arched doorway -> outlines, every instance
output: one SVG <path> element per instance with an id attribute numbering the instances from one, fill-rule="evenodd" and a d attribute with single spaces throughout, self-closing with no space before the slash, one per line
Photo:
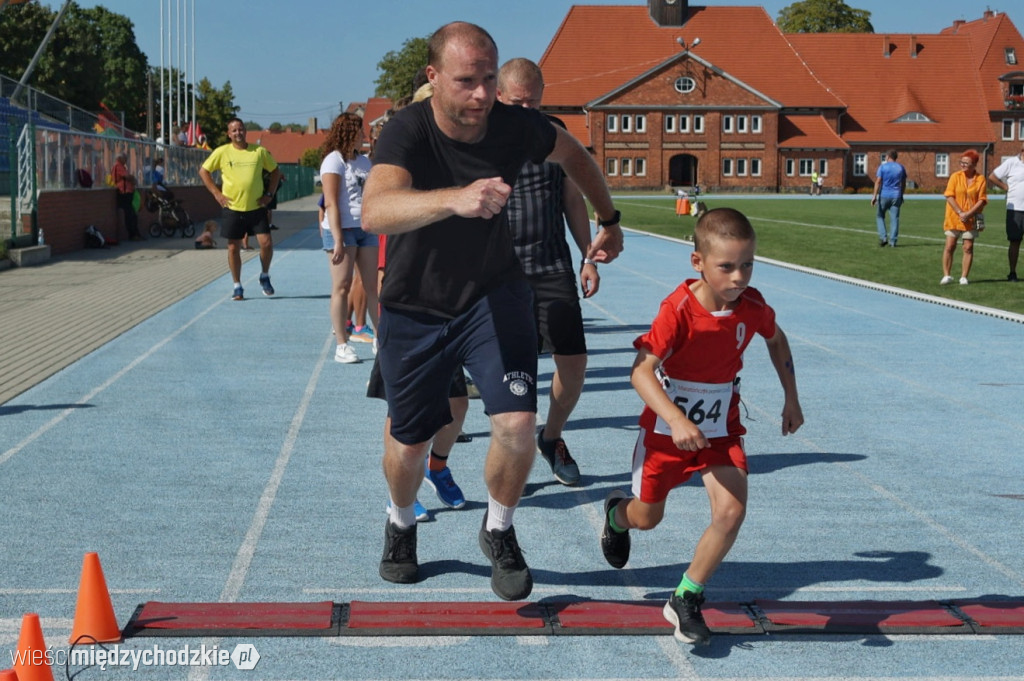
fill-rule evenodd
<path id="1" fill-rule="evenodd" d="M 690 154 L 679 154 L 670 158 L 669 169 L 669 181 L 671 186 L 694 186 L 698 184 L 698 159 L 694 156 Z"/>

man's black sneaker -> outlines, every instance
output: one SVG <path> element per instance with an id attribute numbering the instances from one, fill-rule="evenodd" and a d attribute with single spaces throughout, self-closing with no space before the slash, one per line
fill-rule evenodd
<path id="1" fill-rule="evenodd" d="M 625 493 L 620 490 L 613 490 L 606 498 L 604 505 L 604 525 L 600 541 L 602 551 L 607 562 L 614 568 L 621 568 L 625 566 L 629 558 L 631 543 L 629 532 L 616 532 L 610 525 L 609 516 L 610 510 L 627 498 Z"/>
<path id="2" fill-rule="evenodd" d="M 379 574 L 386 581 L 397 583 L 414 583 L 418 581 L 418 566 L 416 554 L 416 524 L 404 529 L 397 527 L 388 519 L 385 530 L 385 543 L 383 555 L 379 568 Z"/>
<path id="3" fill-rule="evenodd" d="M 1016 282 L 1018 281 L 1018 277 L 1015 271 L 1011 271 L 1007 276 L 1007 280 L 1011 282 Z"/>
<path id="4" fill-rule="evenodd" d="M 682 597 L 675 594 L 672 595 L 663 608 L 663 614 L 666 619 L 675 626 L 674 637 L 681 642 L 697 645 L 707 645 L 710 641 L 711 633 L 704 620 L 701 610 L 701 606 L 705 600 L 704 595 L 686 591 Z"/>
<path id="5" fill-rule="evenodd" d="M 520 600 L 525 598 L 531 593 L 533 585 L 532 575 L 522 556 L 513 526 L 506 531 L 495 530 L 487 531 L 486 526 L 487 516 L 485 512 L 483 524 L 479 533 L 479 544 L 484 556 L 490 559 L 492 566 L 491 586 L 494 593 L 504 600 Z"/>
<path id="6" fill-rule="evenodd" d="M 577 485 L 580 481 L 580 472 L 577 464 L 571 455 L 562 437 L 549 442 L 542 437 L 543 427 L 539 430 L 537 437 L 537 447 L 540 454 L 548 463 L 555 478 L 561 483 L 567 486 Z"/>

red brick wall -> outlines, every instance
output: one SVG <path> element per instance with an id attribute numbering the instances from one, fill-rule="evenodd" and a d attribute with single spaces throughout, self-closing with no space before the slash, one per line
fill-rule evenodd
<path id="1" fill-rule="evenodd" d="M 41 192 L 38 207 L 38 223 L 54 255 L 77 251 L 85 248 L 85 228 L 90 224 L 96 226 L 103 234 L 126 240 L 128 235 L 123 225 L 123 218 L 117 210 L 114 188 L 99 188 Z M 181 198 L 193 221 L 197 223 L 220 216 L 220 208 L 203 186 L 172 187 L 176 197 Z M 146 211 L 144 200 L 138 218 L 140 231 L 144 236 L 148 236 L 148 226 L 156 219 L 154 215 Z"/>

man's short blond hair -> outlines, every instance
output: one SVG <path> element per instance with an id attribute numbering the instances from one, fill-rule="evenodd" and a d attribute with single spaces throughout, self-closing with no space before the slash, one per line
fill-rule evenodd
<path id="1" fill-rule="evenodd" d="M 500 67 L 497 78 L 497 87 L 504 90 L 511 83 L 528 86 L 538 84 L 543 87 L 544 83 L 542 71 L 536 63 L 526 58 L 512 58 Z"/>

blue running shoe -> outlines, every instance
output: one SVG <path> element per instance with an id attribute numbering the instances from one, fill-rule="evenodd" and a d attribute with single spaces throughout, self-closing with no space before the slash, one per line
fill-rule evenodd
<path id="1" fill-rule="evenodd" d="M 430 515 L 426 508 L 416 499 L 414 502 L 414 509 L 416 516 L 415 515 L 417 521 L 430 521 Z M 388 513 L 390 513 L 391 503 L 389 499 L 384 510 Z"/>
<path id="2" fill-rule="evenodd" d="M 431 471 L 428 464 L 425 474 L 425 480 L 434 490 L 441 503 L 450 508 L 459 509 L 465 505 L 466 501 L 461 490 L 454 480 L 450 468 L 446 467 L 440 471 Z"/>
<path id="3" fill-rule="evenodd" d="M 244 300 L 244 292 L 243 288 L 240 283 L 234 286 L 232 299 L 236 301 Z"/>
<path id="4" fill-rule="evenodd" d="M 269 274 L 265 273 L 261 273 L 259 277 L 259 282 L 262 288 L 262 291 L 265 296 L 272 296 L 275 294 L 275 290 L 271 284 Z"/>

